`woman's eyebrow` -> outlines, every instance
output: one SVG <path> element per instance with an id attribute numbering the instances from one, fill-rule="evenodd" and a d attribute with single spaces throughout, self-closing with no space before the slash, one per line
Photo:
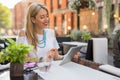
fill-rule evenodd
<path id="1" fill-rule="evenodd" d="M 42 16 L 48 16 L 48 14 L 41 14 L 43 15 L 39 15 Z"/>

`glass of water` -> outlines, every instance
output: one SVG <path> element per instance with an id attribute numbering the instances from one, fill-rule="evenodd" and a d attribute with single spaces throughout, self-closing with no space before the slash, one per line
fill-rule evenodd
<path id="1" fill-rule="evenodd" d="M 52 64 L 53 59 L 52 58 L 45 60 L 44 60 L 40 58 L 39 64 L 38 62 L 37 65 L 40 71 L 45 72 L 49 71 L 50 68 Z"/>

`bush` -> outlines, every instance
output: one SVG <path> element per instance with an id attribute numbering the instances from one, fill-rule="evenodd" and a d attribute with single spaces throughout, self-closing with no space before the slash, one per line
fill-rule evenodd
<path id="1" fill-rule="evenodd" d="M 83 33 L 82 31 L 75 29 L 73 30 L 72 31 L 70 35 L 70 38 L 75 41 L 78 40 L 80 40 Z"/>

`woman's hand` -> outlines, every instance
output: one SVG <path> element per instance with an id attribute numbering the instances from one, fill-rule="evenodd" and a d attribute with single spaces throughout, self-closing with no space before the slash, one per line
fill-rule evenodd
<path id="1" fill-rule="evenodd" d="M 73 57 L 74 59 L 78 59 L 79 55 L 80 57 L 80 52 L 77 52 Z"/>
<path id="2" fill-rule="evenodd" d="M 63 56 L 59 55 L 58 49 L 54 48 L 50 50 L 50 52 L 51 50 L 54 55 L 53 59 L 55 60 L 59 60 L 63 58 L 61 57 Z"/>
<path id="3" fill-rule="evenodd" d="M 73 57 L 73 61 L 78 62 L 78 59 L 80 55 L 80 52 L 79 52 L 75 53 L 75 55 Z"/>
<path id="4" fill-rule="evenodd" d="M 53 60 L 55 55 L 54 53 L 55 52 L 51 50 L 47 52 L 47 56 L 45 60 L 48 61 Z"/>

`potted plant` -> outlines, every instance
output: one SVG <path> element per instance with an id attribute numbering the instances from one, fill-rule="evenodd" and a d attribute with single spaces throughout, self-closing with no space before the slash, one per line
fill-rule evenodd
<path id="1" fill-rule="evenodd" d="M 10 62 L 10 76 L 19 77 L 19 76 L 23 76 L 23 65 L 26 58 L 26 56 L 33 47 L 29 45 L 21 44 L 18 43 L 11 39 L 7 39 L 8 43 L 7 47 L 0 52 L 0 62 L 2 62 L 6 61 L 6 60 Z"/>
<path id="2" fill-rule="evenodd" d="M 91 37 L 91 36 L 90 32 L 85 32 L 86 33 L 83 33 L 82 38 L 85 42 L 89 42 L 88 41 Z"/>
<path id="3" fill-rule="evenodd" d="M 81 37 L 83 33 L 84 32 L 76 29 L 72 30 L 72 31 L 70 35 L 70 38 L 74 41 L 82 41 Z"/>

